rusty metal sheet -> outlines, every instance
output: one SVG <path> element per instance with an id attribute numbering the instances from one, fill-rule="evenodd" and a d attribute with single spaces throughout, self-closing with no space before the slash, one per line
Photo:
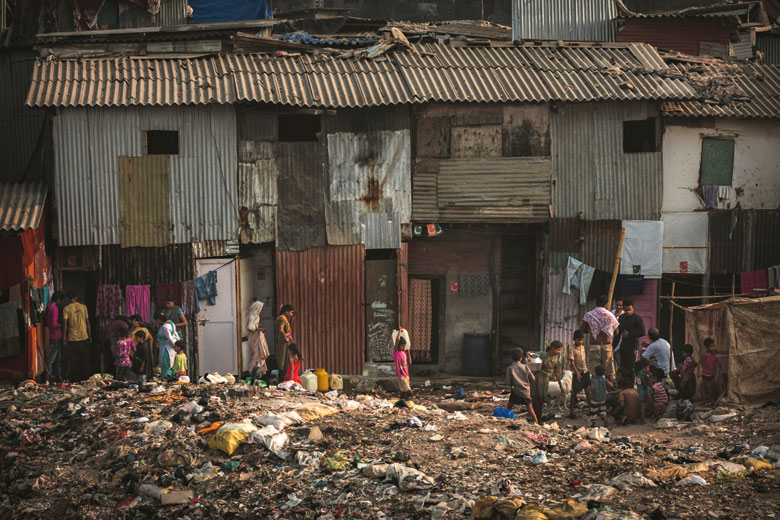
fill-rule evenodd
<path id="1" fill-rule="evenodd" d="M 37 228 L 43 213 L 48 188 L 42 183 L 0 183 L 0 231 L 20 231 Z"/>
<path id="2" fill-rule="evenodd" d="M 340 132 L 327 135 L 328 157 L 328 198 L 325 208 L 328 244 L 343 245 L 362 243 L 364 238 L 371 240 L 365 233 L 391 231 L 392 235 L 397 234 L 386 225 L 387 215 L 397 214 L 398 241 L 381 239 L 376 244 L 373 240 L 371 246 L 387 243 L 390 249 L 398 249 L 400 241 L 400 225 L 411 223 L 411 147 L 409 130 L 404 130 L 355 133 Z M 371 217 L 372 213 L 382 214 L 386 217 Z"/>
<path id="3" fill-rule="evenodd" d="M 120 156 L 118 160 L 120 216 L 120 238 L 122 247 L 161 247 L 171 243 L 171 215 L 169 201 L 169 191 L 170 177 L 168 155 L 152 155 L 150 156 L 132 157 Z"/>
<path id="4" fill-rule="evenodd" d="M 277 185 L 278 194 L 277 223 L 277 247 L 283 251 L 288 250 L 301 251 L 312 247 L 326 245 L 325 212 L 323 192 L 324 188 L 324 167 L 321 144 L 317 142 L 308 142 L 288 143 L 277 143 L 278 180 Z"/>
<path id="5" fill-rule="evenodd" d="M 494 220 L 500 222 L 507 218 L 514 222 L 546 220 L 549 215 L 551 162 L 549 158 L 487 158 L 485 159 L 446 159 L 440 161 L 440 170 L 437 181 L 437 203 L 442 221 L 455 214 L 462 222 Z"/>
<path id="6" fill-rule="evenodd" d="M 484 124 L 483 125 L 467 126 L 453 126 L 451 129 L 451 156 L 454 158 L 480 158 L 501 157 L 503 152 L 502 147 L 502 135 L 503 129 L 501 124 L 494 124 L 490 125 Z"/>
<path id="7" fill-rule="evenodd" d="M 398 252 L 398 269 L 399 275 L 398 294 L 400 325 L 404 328 L 409 328 L 410 305 L 409 292 L 409 242 L 402 242 Z"/>
<path id="8" fill-rule="evenodd" d="M 136 247 L 122 248 L 118 245 L 101 246 L 100 251 L 100 265 L 98 275 L 99 283 L 125 285 L 171 283 L 188 281 L 194 279 L 194 268 L 193 249 L 190 244 L 175 244 L 162 247 Z"/>
<path id="9" fill-rule="evenodd" d="M 566 294 L 562 292 L 564 272 L 564 268 L 556 268 L 550 267 L 547 273 L 545 328 L 544 344 L 548 345 L 553 340 L 561 341 L 565 346 L 571 344 L 573 332 L 579 328 L 579 307 L 576 294 Z"/>
<path id="10" fill-rule="evenodd" d="M 615 32 L 612 20 L 619 16 L 614 0 L 590 0 L 586 1 L 576 0 L 512 0 L 512 40 L 559 40 L 582 41 L 615 41 Z"/>
<path id="11" fill-rule="evenodd" d="M 240 141 L 239 146 L 238 178 L 239 184 L 239 236 L 242 243 L 253 243 L 258 244 L 274 241 L 276 233 L 276 216 L 278 200 L 277 184 L 279 173 L 275 155 L 276 151 L 275 144 L 268 142 Z"/>
<path id="12" fill-rule="evenodd" d="M 622 225 L 622 221 L 618 220 L 596 220 L 594 221 L 584 221 L 584 240 L 582 244 L 582 253 L 581 260 L 588 265 L 607 272 L 612 272 L 617 251 Z"/>
<path id="13" fill-rule="evenodd" d="M 401 246 L 401 223 L 399 214 L 396 212 L 392 213 L 366 213 L 361 216 L 361 240 L 367 250 L 382 249 L 399 249 Z"/>
<path id="14" fill-rule="evenodd" d="M 344 374 L 361 374 L 366 356 L 366 337 L 364 304 L 365 292 L 364 250 L 363 245 L 314 247 L 303 251 L 277 251 L 276 259 L 277 301 L 279 306 L 290 303 L 296 308 L 297 316 L 293 324 L 293 334 L 302 350 L 305 367 L 324 368 L 329 372 Z"/>

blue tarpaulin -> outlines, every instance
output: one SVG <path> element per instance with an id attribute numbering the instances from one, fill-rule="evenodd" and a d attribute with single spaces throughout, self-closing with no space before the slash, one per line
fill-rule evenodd
<path id="1" fill-rule="evenodd" d="M 198 24 L 249 20 L 268 19 L 272 19 L 271 5 L 270 0 L 189 0 L 189 4 L 193 11 L 193 23 Z"/>

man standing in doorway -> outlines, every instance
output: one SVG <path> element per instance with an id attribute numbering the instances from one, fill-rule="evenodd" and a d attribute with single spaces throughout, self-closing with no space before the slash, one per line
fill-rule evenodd
<path id="1" fill-rule="evenodd" d="M 69 304 L 63 309 L 64 329 L 63 336 L 67 347 L 65 356 L 68 376 L 71 381 L 85 380 L 89 375 L 91 364 L 91 329 L 87 307 L 79 302 L 75 293 L 71 291 L 68 295 Z"/>
<path id="2" fill-rule="evenodd" d="M 585 334 L 590 334 L 590 343 L 588 348 L 587 361 L 588 368 L 591 373 L 595 373 L 595 367 L 601 365 L 604 369 L 604 375 L 610 380 L 614 380 L 615 370 L 612 346 L 612 337 L 619 325 L 617 319 L 606 307 L 608 300 L 607 295 L 602 295 L 597 298 L 597 307 L 585 314 L 580 328 Z"/>
<path id="3" fill-rule="evenodd" d="M 623 300 L 623 313 L 618 320 L 620 325 L 618 331 L 621 336 L 620 359 L 620 366 L 633 368 L 636 358 L 636 354 L 640 338 L 645 335 L 646 330 L 642 318 L 634 312 L 633 302 L 629 300 Z"/>

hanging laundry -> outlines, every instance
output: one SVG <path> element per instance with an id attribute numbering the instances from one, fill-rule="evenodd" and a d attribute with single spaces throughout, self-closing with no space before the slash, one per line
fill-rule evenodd
<path id="1" fill-rule="evenodd" d="M 191 280 L 186 282 L 182 282 L 182 296 L 181 307 L 185 314 L 189 314 L 195 312 L 196 302 L 195 292 L 194 285 L 194 281 Z"/>
<path id="2" fill-rule="evenodd" d="M 740 277 L 741 293 L 752 293 L 759 289 L 763 290 L 759 293 L 764 295 L 764 291 L 768 288 L 768 276 L 766 268 L 747 272 L 740 273 Z"/>
<path id="3" fill-rule="evenodd" d="M 585 304 L 587 300 L 587 295 L 596 269 L 587 265 L 572 257 L 569 257 L 564 280 L 563 293 L 570 294 L 570 286 L 579 289 L 579 304 Z"/>
<path id="4" fill-rule="evenodd" d="M 45 309 L 43 301 L 43 291 L 34 287 L 33 285 L 29 285 L 28 290 L 30 298 L 30 320 L 32 325 L 35 326 L 43 322 L 43 314 Z"/>
<path id="5" fill-rule="evenodd" d="M 206 300 L 211 305 L 215 305 L 216 303 L 215 297 L 217 296 L 217 271 L 210 271 L 206 274 L 194 279 L 194 286 L 197 300 Z M 199 304 L 196 300 L 196 312 L 199 312 Z"/>
<path id="6" fill-rule="evenodd" d="M 138 313 L 144 322 L 149 322 L 151 318 L 150 285 L 128 285 L 126 288 L 126 297 L 125 306 L 128 317 Z"/>
<path id="7" fill-rule="evenodd" d="M 767 273 L 768 283 L 767 288 L 778 288 L 780 285 L 780 265 L 775 265 L 767 269 Z"/>
<path id="8" fill-rule="evenodd" d="M 109 284 L 102 284 L 98 286 L 95 317 L 112 318 L 122 314 L 122 293 L 119 285 Z"/>
<path id="9" fill-rule="evenodd" d="M 619 274 L 616 281 L 615 294 L 624 297 L 644 294 L 644 275 L 631 275 Z"/>
<path id="10" fill-rule="evenodd" d="M 182 283 L 180 282 L 160 284 L 155 285 L 155 298 L 156 308 L 158 311 L 165 308 L 165 303 L 168 297 L 172 297 L 177 305 L 181 306 L 183 297 L 182 294 Z"/>
<path id="11" fill-rule="evenodd" d="M 587 295 L 588 300 L 594 300 L 603 295 L 608 295 L 612 277 L 612 274 L 598 269 L 596 269 Z"/>
<path id="12" fill-rule="evenodd" d="M 704 203 L 705 207 L 709 209 L 714 209 L 718 207 L 719 191 L 719 186 L 715 185 L 701 185 L 701 197 Z"/>

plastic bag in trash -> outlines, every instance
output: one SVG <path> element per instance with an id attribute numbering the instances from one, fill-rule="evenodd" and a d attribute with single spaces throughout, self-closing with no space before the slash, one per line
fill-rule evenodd
<path id="1" fill-rule="evenodd" d="M 199 405 L 196 401 L 191 401 L 179 407 L 179 410 L 184 412 L 187 414 L 197 414 L 203 412 L 203 407 Z"/>
<path id="2" fill-rule="evenodd" d="M 605 442 L 609 440 L 609 429 L 602 427 L 597 427 L 590 429 L 587 436 L 589 439 L 596 440 L 600 442 Z"/>
<path id="3" fill-rule="evenodd" d="M 613 487 L 607 485 L 597 484 L 592 484 L 588 489 L 585 495 L 581 497 L 583 501 L 595 500 L 596 501 L 602 501 L 606 498 L 616 493 L 617 489 Z"/>
<path id="4" fill-rule="evenodd" d="M 452 415 L 448 415 L 447 418 L 449 420 L 467 420 L 467 418 L 462 412 L 458 411 Z"/>
<path id="5" fill-rule="evenodd" d="M 415 469 L 398 463 L 387 465 L 386 478 L 389 480 L 395 481 L 401 490 L 416 490 L 432 488 L 435 484 L 434 479 Z"/>
<path id="6" fill-rule="evenodd" d="M 278 414 L 270 413 L 252 417 L 253 422 L 258 425 L 265 426 L 272 425 L 279 431 L 284 430 L 288 425 L 301 423 L 304 420 L 295 412 L 286 412 Z"/>
<path id="7" fill-rule="evenodd" d="M 633 472 L 631 473 L 624 473 L 613 478 L 606 482 L 607 485 L 615 487 L 623 491 L 630 489 L 630 486 L 643 487 L 656 487 L 655 483 L 638 472 Z"/>
<path id="8" fill-rule="evenodd" d="M 421 421 L 418 417 L 414 416 L 416 417 L 412 417 L 407 420 L 407 424 L 411 427 L 418 428 L 422 428 L 423 426 Z"/>
<path id="9" fill-rule="evenodd" d="M 209 447 L 213 449 L 217 449 L 222 451 L 228 455 L 232 455 L 235 450 L 242 444 L 246 442 L 250 434 L 258 430 L 256 426 L 250 423 L 243 422 L 241 423 L 227 423 L 220 427 L 214 435 L 209 438 L 208 443 Z"/>
<path id="10" fill-rule="evenodd" d="M 494 410 L 492 417 L 511 419 L 515 419 L 515 414 L 510 409 L 499 407 Z"/>
<path id="11" fill-rule="evenodd" d="M 545 451 L 540 450 L 535 453 L 531 458 L 531 460 L 532 464 L 537 465 L 545 464 L 548 462 L 547 455 Z"/>
<path id="12" fill-rule="evenodd" d="M 296 462 L 299 466 L 306 467 L 310 467 L 319 468 L 319 461 L 323 454 L 322 452 L 315 451 L 311 452 L 299 451 L 296 454 Z"/>
<path id="13" fill-rule="evenodd" d="M 703 478 L 697 475 L 690 475 L 677 482 L 677 486 L 701 485 L 708 485 L 707 481 Z"/>
<path id="14" fill-rule="evenodd" d="M 158 420 L 146 424 L 145 431 L 154 435 L 161 435 L 172 428 L 173 424 L 169 421 L 165 420 Z"/>

